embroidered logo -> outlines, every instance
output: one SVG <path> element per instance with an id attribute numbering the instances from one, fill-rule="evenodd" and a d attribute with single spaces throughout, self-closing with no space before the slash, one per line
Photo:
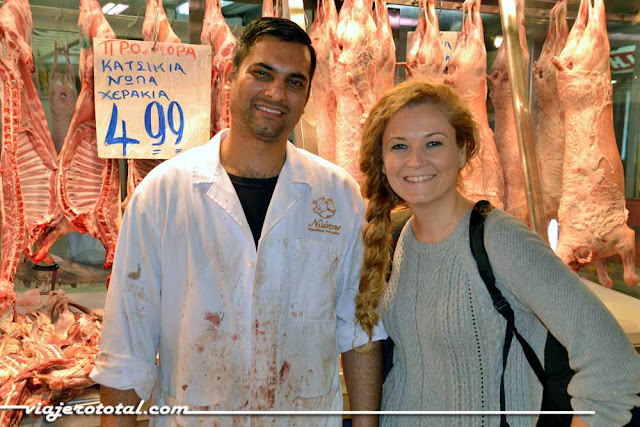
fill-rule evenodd
<path id="1" fill-rule="evenodd" d="M 328 233 L 329 234 L 339 235 L 340 233 L 341 226 L 333 224 L 326 220 L 334 217 L 337 212 L 337 209 L 332 199 L 323 197 L 312 201 L 313 205 L 312 211 L 322 219 L 315 218 L 312 222 L 308 223 L 308 230 L 312 232 Z"/>
<path id="2" fill-rule="evenodd" d="M 337 210 L 335 205 L 332 199 L 323 197 L 320 198 L 312 202 L 314 206 L 312 211 L 323 219 L 327 219 L 331 218 L 336 214 Z"/>

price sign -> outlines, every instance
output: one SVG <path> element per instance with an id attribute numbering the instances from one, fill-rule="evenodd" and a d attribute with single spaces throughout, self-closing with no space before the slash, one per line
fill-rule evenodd
<path id="1" fill-rule="evenodd" d="M 201 145 L 210 139 L 211 79 L 211 46 L 168 43 L 155 42 L 95 38 L 93 42 L 96 122 L 98 153 L 101 158 L 167 159 L 190 148 Z"/>

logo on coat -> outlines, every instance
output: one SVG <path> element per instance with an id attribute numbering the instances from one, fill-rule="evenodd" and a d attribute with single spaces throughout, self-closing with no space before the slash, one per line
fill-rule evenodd
<path id="1" fill-rule="evenodd" d="M 323 197 L 312 201 L 314 206 L 312 210 L 315 213 L 323 219 L 327 219 L 331 218 L 336 214 L 337 210 L 335 205 L 332 199 Z"/>
<path id="2" fill-rule="evenodd" d="M 312 201 L 313 205 L 312 211 L 322 219 L 315 218 L 311 223 L 308 223 L 308 230 L 314 232 L 326 233 L 330 234 L 339 235 L 341 227 L 340 225 L 333 224 L 326 220 L 334 217 L 337 212 L 337 209 L 332 199 L 324 197 L 322 197 Z"/>

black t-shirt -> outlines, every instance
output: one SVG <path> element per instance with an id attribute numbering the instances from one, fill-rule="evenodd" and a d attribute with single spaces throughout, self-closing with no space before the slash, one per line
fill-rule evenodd
<path id="1" fill-rule="evenodd" d="M 247 220 L 254 238 L 255 243 L 257 247 L 267 210 L 277 182 L 278 176 L 270 178 L 249 178 L 236 176 L 228 173 L 242 206 Z"/>

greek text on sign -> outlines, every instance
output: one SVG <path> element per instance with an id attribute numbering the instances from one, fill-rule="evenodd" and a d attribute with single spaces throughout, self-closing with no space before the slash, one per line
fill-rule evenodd
<path id="1" fill-rule="evenodd" d="M 101 158 L 167 159 L 190 148 L 201 145 L 210 139 L 211 79 L 211 46 L 206 46 L 157 42 L 154 49 L 154 42 L 95 38 L 93 42 L 94 56 L 96 122 L 98 153 Z"/>

